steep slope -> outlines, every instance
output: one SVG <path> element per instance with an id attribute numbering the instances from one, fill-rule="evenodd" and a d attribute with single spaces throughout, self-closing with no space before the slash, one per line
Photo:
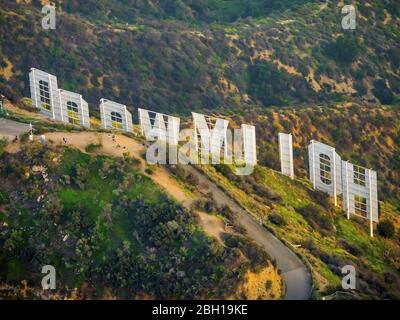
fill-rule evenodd
<path id="1" fill-rule="evenodd" d="M 314 139 L 335 147 L 344 160 L 348 160 L 356 164 L 371 168 L 378 172 L 379 189 L 380 199 L 390 201 L 400 210 L 400 109 L 396 107 L 367 107 L 356 104 L 349 103 L 325 108 L 320 107 L 297 109 L 272 109 L 267 111 L 258 109 L 254 110 L 246 110 L 238 114 L 234 118 L 237 123 L 251 123 L 256 124 L 260 164 L 280 171 L 279 153 L 277 137 L 279 132 L 292 133 L 294 145 L 295 174 L 303 178 L 308 176 L 307 147 L 311 139 Z"/>
<path id="2" fill-rule="evenodd" d="M 342 211 L 334 208 L 327 197 L 311 190 L 309 181 L 305 180 L 292 181 L 267 168 L 257 167 L 253 175 L 246 177 L 234 176 L 227 165 L 214 167 L 205 166 L 197 168 L 210 177 L 217 185 L 207 183 L 207 179 L 197 173 L 196 169 L 173 167 L 170 170 L 187 190 L 189 196 L 182 194 L 177 197 L 182 203 L 192 196 L 199 201 L 186 203 L 197 210 L 223 217 L 227 225 L 233 224 L 235 231 L 244 234 L 245 230 L 275 258 L 278 266 L 283 272 L 282 277 L 290 284 L 294 285 L 293 291 L 288 285 L 288 293 L 296 295 L 288 297 L 298 297 L 306 292 L 309 281 L 300 262 L 289 262 L 293 254 L 287 251 L 289 259 L 286 266 L 282 244 L 271 235 L 264 239 L 266 233 L 260 223 L 270 230 L 290 248 L 303 257 L 306 264 L 311 267 L 315 289 L 315 298 L 340 290 L 341 268 L 346 265 L 354 265 L 359 275 L 358 289 L 350 294 L 354 298 L 398 298 L 400 245 L 397 234 L 391 239 L 378 236 L 373 239 L 369 238 L 366 222 L 355 219 L 347 222 Z M 96 148 L 99 138 L 73 138 L 77 134 L 89 135 L 84 132 L 73 134 L 60 132 L 47 134 L 57 144 L 62 143 L 62 136 L 67 136 L 69 141 L 79 142 L 78 148 L 97 151 L 103 150 L 121 156 L 126 152 L 141 153 L 142 146 L 132 148 L 127 144 L 128 138 L 118 139 L 119 149 L 116 145 L 111 148 L 105 142 Z M 390 219 L 398 229 L 400 225 L 398 214 L 392 205 L 381 202 L 381 220 Z M 239 245 L 236 238 L 228 233 L 222 235 L 222 239 L 228 247 Z M 42 128 L 40 122 L 34 126 L 40 131 L 49 130 L 57 125 L 45 122 Z M 155 182 L 159 181 L 158 169 L 149 167 L 149 174 Z M 173 190 L 171 181 L 160 183 L 167 189 Z M 256 255 L 250 254 L 253 262 L 259 261 Z M 66 130 L 67 127 L 58 126 L 58 130 Z M 27 117 L 25 110 L 19 117 Z M 107 135 L 103 134 L 103 139 L 107 139 Z"/>
<path id="3" fill-rule="evenodd" d="M 73 0 L 57 1 L 57 30 L 41 30 L 41 6 L 48 1 L 17 1 L 5 0 L 0 3 L 0 92 L 29 109 L 29 102 L 18 99 L 29 94 L 27 71 L 33 66 L 57 74 L 60 87 L 83 93 L 90 104 L 92 114 L 98 114 L 98 98 L 105 97 L 128 104 L 131 111 L 140 105 L 155 110 L 184 115 L 194 110 L 231 115 L 237 123 L 256 123 L 260 165 L 278 169 L 277 132 L 293 132 L 295 143 L 296 175 L 303 179 L 307 173 L 305 148 L 310 139 L 317 139 L 335 146 L 344 158 L 378 171 L 382 218 L 392 220 L 398 228 L 400 201 L 399 132 L 400 128 L 398 107 L 380 107 L 376 104 L 398 104 L 400 91 L 399 1 L 393 0 L 357 2 L 357 29 L 345 32 L 340 25 L 342 1 L 226 1 L 222 0 L 182 1 L 131 0 L 122 1 L 87 1 Z M 252 177 L 243 180 L 232 175 L 228 168 L 222 166 L 205 172 L 240 203 L 241 208 L 250 212 L 282 240 L 301 246 L 298 253 L 310 259 L 318 294 L 327 294 L 340 289 L 340 266 L 354 263 L 360 273 L 361 288 L 355 293 L 355 297 L 399 298 L 399 248 L 398 233 L 391 239 L 369 239 L 363 221 L 346 221 L 341 211 L 333 209 L 326 198 L 311 191 L 307 181 L 290 182 L 268 169 L 260 167 Z M 228 220 L 231 215 L 222 208 L 209 209 L 209 203 L 201 210 L 222 215 Z M 68 127 L 41 122 L 43 132 L 50 129 L 72 130 Z M 238 241 L 229 236 L 219 239 L 238 247 Z M 201 291 L 184 293 L 178 290 L 177 296 L 193 296 Z M 151 287 L 148 291 L 157 297 L 157 288 Z M 282 109 L 286 106 L 303 108 Z M 308 108 L 311 104 L 322 107 Z M 13 270 L 16 264 L 6 267 Z M 11 235 L 19 240 L 19 234 Z M 220 293 L 212 292 L 218 298 Z"/>
<path id="4" fill-rule="evenodd" d="M 202 5 L 193 1 L 178 1 L 184 17 L 180 17 L 171 1 L 124 1 L 63 1 L 58 7 L 56 30 L 42 30 L 41 25 L 41 5 L 38 1 L 28 2 L 5 0 L 0 4 L 1 48 L 0 90 L 15 100 L 22 95 L 28 96 L 27 73 L 32 66 L 57 74 L 61 87 L 83 93 L 91 105 L 91 109 L 96 113 L 99 98 L 104 97 L 118 100 L 132 107 L 145 106 L 152 109 L 186 114 L 191 109 L 213 109 L 221 107 L 235 109 L 248 105 L 290 105 L 319 104 L 346 99 L 354 99 L 367 104 L 380 102 L 384 104 L 396 103 L 399 92 L 399 2 L 394 0 L 376 1 L 369 0 L 357 3 L 358 14 L 357 29 L 349 32 L 341 28 L 341 6 L 335 1 L 260 1 L 219 1 L 203 1 Z M 258 13 L 251 19 L 252 12 Z"/>
<path id="5" fill-rule="evenodd" d="M 334 208 L 328 197 L 322 193 L 312 191 L 310 182 L 306 180 L 297 180 L 293 181 L 268 168 L 258 167 L 251 176 L 243 177 L 235 177 L 228 166 L 218 166 L 214 168 L 203 165 L 202 170 L 228 194 L 232 197 L 245 209 L 306 260 L 312 271 L 316 297 L 324 296 L 343 291 L 341 283 L 342 275 L 342 268 L 347 265 L 355 266 L 357 274 L 357 289 L 347 294 L 344 298 L 395 299 L 400 299 L 400 275 L 399 271 L 400 263 L 400 243 L 397 232 L 392 239 L 376 236 L 370 239 L 367 221 L 354 218 L 347 220 L 340 208 Z M 400 223 L 398 214 L 392 206 L 386 203 L 381 203 L 381 220 L 390 219 L 399 229 Z"/>
<path id="6" fill-rule="evenodd" d="M 216 213 L 228 210 L 233 216 L 228 217 L 238 229 L 239 235 L 227 228 L 223 228 L 218 238 L 222 243 L 230 248 L 238 245 L 245 250 L 244 243 L 240 242 L 239 234 L 245 234 L 262 247 L 270 254 L 282 274 L 285 288 L 285 299 L 309 299 L 311 292 L 311 280 L 308 270 L 294 254 L 270 233 L 264 229 L 244 211 L 231 199 L 223 193 L 210 181 L 193 168 L 187 167 L 184 171 L 197 181 L 195 185 L 202 186 L 202 190 L 194 194 L 185 188 L 186 180 L 180 185 L 162 168 L 151 168 L 150 175 L 151 180 L 164 189 L 166 193 L 180 202 L 188 209 L 204 198 L 210 200 L 209 195 L 205 198 L 201 195 L 212 192 L 214 199 L 213 204 Z M 124 136 L 116 135 L 111 139 L 111 134 L 91 132 L 46 132 L 46 139 L 57 145 L 65 144 L 63 139 L 67 139 L 68 146 L 72 146 L 82 151 L 92 150 L 99 154 L 104 154 L 121 157 L 128 161 L 130 154 L 135 156 L 135 162 L 143 174 L 147 172 L 146 165 L 141 155 L 144 151 L 144 147 L 140 142 Z M 280 278 L 272 266 L 263 267 L 261 265 L 254 271 L 247 271 L 245 280 L 238 283 L 245 283 L 237 287 L 235 294 L 227 293 L 229 297 L 238 297 L 245 298 L 249 297 L 276 298 L 280 297 Z M 32 115 L 17 108 L 10 108 L 9 104 L 7 108 L 23 113 L 13 113 L 15 118 L 27 121 L 26 117 Z M 263 282 L 271 282 L 270 289 L 263 288 Z M 251 256 L 253 260 L 260 261 L 260 257 Z M 81 188 L 86 190 L 90 187 L 83 184 Z M 214 229 L 216 223 L 219 224 L 217 219 L 213 219 Z M 35 124 L 36 130 L 40 130 L 40 124 Z M 204 218 L 207 214 L 197 211 Z M 214 210 L 207 209 L 206 211 L 212 214 Z M 0 133 L 7 128 L 0 128 Z M 192 190 L 194 185 L 190 184 Z M 205 228 L 206 232 L 210 228 Z"/>
<path id="7" fill-rule="evenodd" d="M 230 219 L 234 219 L 243 229 L 245 234 L 265 249 L 269 256 L 274 260 L 281 273 L 285 286 L 285 299 L 294 300 L 304 300 L 309 299 L 312 291 L 312 281 L 308 269 L 294 253 L 264 228 L 231 198 L 219 189 L 219 187 L 192 166 L 179 167 L 181 172 L 186 178 L 182 180 L 180 184 L 169 174 L 166 167 L 161 166 L 153 169 L 149 177 L 172 197 L 189 209 L 201 202 L 205 193 L 208 200 L 212 202 L 217 212 L 224 210 L 220 208 L 228 208 L 231 213 Z M 117 135 L 115 137 L 116 142 L 110 147 L 111 138 L 104 134 L 100 138 L 102 145 L 96 151 L 121 157 L 128 152 L 136 157 L 145 152 L 142 144 L 132 139 Z M 99 140 L 98 134 L 81 132 L 77 133 L 56 132 L 46 134 L 47 138 L 61 144 L 63 138 L 67 138 L 68 144 L 84 150 L 86 145 L 90 145 Z M 225 230 L 217 237 L 223 242 Z M 206 211 L 212 214 L 213 210 L 203 208 L 199 213 Z M 140 159 L 145 168 L 145 159 Z M 213 221 L 213 224 L 218 224 L 218 219 Z M 113 148 L 118 144 L 121 148 Z M 196 189 L 196 193 L 189 191 Z M 143 166 L 141 171 L 145 172 Z"/>
<path id="8" fill-rule="evenodd" d="M 265 253 L 246 237 L 234 232 L 226 232 L 231 240 L 230 246 L 222 245 L 205 235 L 196 222 L 195 215 L 168 198 L 163 191 L 139 170 L 140 163 L 128 155 L 118 158 L 100 155 L 92 156 L 70 148 L 52 145 L 44 146 L 38 143 L 22 143 L 22 150 L 11 154 L 0 148 L 0 175 L 3 182 L 0 189 L 0 295 L 11 298 L 40 298 L 43 292 L 39 290 L 41 266 L 49 264 L 56 266 L 58 278 L 57 292 L 52 294 L 51 298 L 101 298 L 106 296 L 124 298 L 226 298 L 246 298 L 249 292 L 241 288 L 246 285 L 249 272 L 257 276 L 262 272 L 261 281 L 270 281 L 272 285 L 262 297 L 266 299 L 280 298 L 280 277 Z"/>
<path id="9" fill-rule="evenodd" d="M 276 12 L 281 12 L 302 4 L 309 2 L 320 2 L 313 0 L 283 0 L 279 1 L 263 0 L 200 0 L 195 1 L 191 0 L 174 1 L 168 0 L 153 0 L 149 1 L 145 0 L 137 1 L 138 0 L 118 1 L 114 0 L 108 1 L 97 1 L 91 0 L 83 2 L 78 0 L 66 0 L 61 1 L 55 1 L 56 4 L 61 5 L 65 11 L 72 13 L 80 12 L 79 14 L 97 21 L 102 20 L 107 21 L 111 20 L 132 23 L 143 20 L 160 19 L 174 19 L 196 23 L 225 22 L 231 22 L 242 18 L 263 16 L 270 15 Z"/>

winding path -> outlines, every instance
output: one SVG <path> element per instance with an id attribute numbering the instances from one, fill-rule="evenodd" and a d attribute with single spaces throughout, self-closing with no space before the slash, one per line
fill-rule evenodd
<path id="1" fill-rule="evenodd" d="M 282 271 L 282 276 L 286 286 L 285 300 L 309 300 L 312 289 L 312 280 L 310 272 L 298 256 L 295 254 L 269 231 L 261 225 L 232 199 L 227 195 L 212 181 L 193 167 L 187 166 L 186 170 L 196 176 L 199 180 L 199 184 L 205 184 L 213 194 L 215 201 L 220 205 L 225 205 L 229 206 L 247 232 L 249 237 L 264 247 L 270 257 L 276 260 L 278 268 Z"/>
<path id="2" fill-rule="evenodd" d="M 30 128 L 28 124 L 26 124 L 10 120 L 4 118 L 0 118 L 0 138 L 4 137 L 9 139 L 10 140 L 11 140 L 23 133 L 28 132 Z"/>
<path id="3" fill-rule="evenodd" d="M 310 273 L 302 261 L 285 245 L 248 213 L 206 176 L 193 167 L 189 166 L 185 166 L 185 170 L 191 173 L 197 177 L 199 181 L 199 185 L 203 185 L 207 186 L 207 191 L 212 192 L 215 202 L 220 206 L 226 205 L 229 206 L 247 232 L 248 236 L 261 245 L 262 245 L 271 258 L 276 260 L 277 266 L 282 272 L 282 277 L 286 286 L 285 296 L 284 300 L 309 300 L 312 288 L 312 279 Z M 121 157 L 123 153 L 128 151 L 135 156 L 139 156 L 144 149 L 143 145 L 137 141 L 120 135 L 117 136 L 118 142 L 126 148 L 116 148 L 107 134 L 100 134 L 92 132 L 69 133 L 67 132 L 46 133 L 46 136 L 57 143 L 62 143 L 62 138 L 67 136 L 68 144 L 83 150 L 90 143 L 95 143 L 99 141 L 99 137 L 102 137 L 102 152 Z M 159 173 L 150 177 L 167 190 L 171 192 L 174 186 L 172 179 L 168 179 L 169 174 L 161 166 Z M 26 130 L 26 127 L 19 127 L 16 122 L 8 122 L 0 125 L 0 134 L 11 134 Z M 180 188 L 176 186 L 180 193 L 179 201 L 186 203 L 186 197 Z"/>

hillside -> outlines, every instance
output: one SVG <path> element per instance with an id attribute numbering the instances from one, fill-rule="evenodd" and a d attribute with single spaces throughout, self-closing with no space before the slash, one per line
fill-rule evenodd
<path id="1" fill-rule="evenodd" d="M 280 1 L 262 0 L 251 0 L 247 1 L 239 0 L 202 0 L 194 1 L 190 0 L 176 1 L 159 1 L 161 0 L 141 1 L 133 0 L 121 2 L 116 0 L 108 1 L 86 1 L 83 3 L 80 1 L 71 0 L 67 1 L 55 1 L 55 3 L 62 5 L 64 10 L 70 13 L 76 13 L 79 7 L 79 15 L 99 21 L 114 20 L 114 21 L 131 23 L 155 19 L 159 20 L 172 19 L 195 23 L 230 22 L 249 17 L 256 17 L 270 15 L 276 12 L 280 12 L 305 3 L 319 1 L 301 0 L 284 0 Z"/>
<path id="2" fill-rule="evenodd" d="M 286 106 L 329 103 L 346 100 L 354 100 L 367 104 L 392 104 L 399 100 L 399 2 L 395 0 L 376 1 L 370 0 L 357 3 L 358 14 L 357 29 L 352 32 L 341 30 L 341 8 L 336 1 L 228 1 L 216 0 L 190 1 L 80 1 L 74 0 L 58 1 L 57 30 L 41 30 L 40 1 L 18 1 L 4 0 L 0 5 L 0 67 L 0 90 L 15 101 L 22 96 L 28 96 L 27 73 L 30 67 L 36 67 L 58 75 L 60 87 L 82 93 L 91 105 L 91 110 L 96 113 L 99 98 L 105 97 L 123 102 L 131 107 L 144 106 L 151 109 L 185 114 L 191 110 L 225 108 L 240 110 L 244 106 Z"/>
<path id="3" fill-rule="evenodd" d="M 0 116 L 18 122 L 11 133 L 4 125 L 0 130 L 0 298 L 115 299 L 259 299 L 268 300 L 295 297 L 308 298 L 312 284 L 312 299 L 400 299 L 400 2 L 396 0 L 349 1 L 357 7 L 357 28 L 351 31 L 341 29 L 343 0 L 57 0 L 57 26 L 55 30 L 43 30 L 41 8 L 48 0 L 2 0 L 0 4 L 0 93 L 6 96 L 6 110 Z M 256 127 L 258 165 L 251 176 L 235 176 L 232 166 L 151 166 L 144 159 L 146 143 L 138 125 L 137 111 L 139 107 L 179 116 L 183 128 L 191 126 L 190 112 L 195 111 L 228 119 L 232 129 L 246 123 Z M 370 238 L 367 222 L 357 218 L 347 219 L 340 206 L 336 208 L 326 194 L 313 191 L 309 179 L 307 146 L 312 138 L 333 146 L 343 159 L 377 171 L 380 221 L 375 227 L 375 238 Z M 91 129 L 83 128 L 46 119 L 31 105 L 28 75 L 31 66 L 57 75 L 59 88 L 81 93 L 89 103 Z M 118 134 L 100 128 L 99 98 L 111 99 L 127 105 L 133 116 L 134 133 Z M 296 180 L 291 180 L 279 174 L 278 132 L 292 133 Z M 61 286 L 47 297 L 40 288 L 41 266 L 52 263 L 56 268 Z M 341 266 L 355 265 L 358 276 L 357 289 L 343 294 Z M 36 142 L 30 144 L 25 133 L 15 141 L 1 139 L 3 133 L 12 138 L 32 121 Z M 47 143 L 39 143 L 41 133 L 46 135 Z"/>
<path id="4" fill-rule="evenodd" d="M 37 142 L 32 144 L 22 142 L 21 149 L 10 153 L 4 143 L 0 147 L 0 175 L 2 182 L 0 189 L 0 296 L 8 298 L 45 298 L 40 287 L 41 267 L 50 263 L 57 269 L 57 291 L 51 293 L 51 298 L 72 299 L 129 298 L 192 299 L 227 298 L 276 299 L 281 296 L 281 281 L 278 272 L 265 252 L 245 235 L 232 230 L 224 232 L 221 239 L 205 233 L 197 215 L 166 195 L 162 188 L 140 170 L 140 162 L 126 153 L 123 158 L 83 153 L 78 150 L 50 143 L 46 146 Z M 222 222 L 216 217 L 209 216 L 215 228 Z"/>
<path id="5" fill-rule="evenodd" d="M 217 189 L 213 188 L 190 167 L 161 167 L 147 166 L 141 159 L 142 149 L 130 145 L 131 137 L 118 136 L 118 143 L 125 147 L 109 146 L 107 133 L 85 132 L 65 126 L 33 118 L 38 115 L 8 105 L 14 119 L 34 121 L 37 132 L 45 133 L 51 143 L 49 147 L 23 143 L 23 150 L 3 148 L 1 176 L 9 181 L 2 189 L 2 217 L 8 219 L 1 232 L 3 248 L 7 249 L 1 269 L 7 284 L 18 284 L 18 280 L 29 279 L 29 284 L 36 279 L 28 277 L 25 263 L 28 252 L 37 252 L 36 242 L 48 242 L 47 231 L 61 247 L 65 244 L 58 234 L 76 236 L 69 241 L 81 239 L 76 232 L 81 233 L 98 243 L 98 237 L 102 234 L 101 242 L 105 247 L 99 248 L 88 243 L 86 248 L 101 255 L 107 248 L 106 261 L 119 261 L 118 252 L 127 245 L 137 249 L 137 240 L 142 245 L 154 240 L 158 233 L 150 232 L 147 226 L 157 226 L 166 232 L 179 219 L 188 219 L 189 223 L 178 225 L 184 229 L 176 235 L 175 241 L 186 241 L 188 251 L 177 250 L 178 260 L 171 261 L 163 255 L 164 250 L 170 250 L 171 241 L 165 239 L 152 245 L 156 248 L 154 260 L 176 264 L 185 271 L 185 260 L 201 265 L 210 280 L 210 273 L 217 272 L 211 279 L 221 284 L 216 292 L 205 284 L 199 288 L 191 282 L 196 288 L 196 297 L 205 298 L 200 292 L 210 292 L 206 297 L 279 298 L 280 280 L 276 270 L 262 251 L 249 240 L 244 223 L 232 210 L 232 206 L 239 206 L 272 232 L 303 259 L 312 272 L 314 288 L 313 297 L 318 299 L 336 292 L 335 299 L 348 298 L 400 299 L 400 280 L 399 271 L 400 244 L 398 234 L 400 223 L 398 211 L 391 203 L 380 202 L 381 221 L 391 220 L 396 228 L 394 235 L 387 237 L 377 234 L 372 240 L 369 236 L 367 222 L 354 218 L 348 221 L 340 208 L 334 208 L 326 194 L 312 191 L 308 179 L 291 180 L 268 168 L 259 165 L 251 176 L 241 177 L 233 175 L 230 166 L 201 166 L 196 168 L 218 185 Z M 67 260 L 69 273 L 62 272 L 62 281 L 72 281 L 79 288 L 71 297 L 100 297 L 106 295 L 121 297 L 121 291 L 113 291 L 115 285 L 125 281 L 126 273 L 119 278 L 102 278 L 105 269 L 96 269 L 96 287 L 93 282 L 92 268 L 99 260 L 87 259 L 78 264 L 75 254 L 61 258 Z M 356 291 L 341 298 L 341 267 L 348 264 L 356 266 L 360 282 Z M 144 277 L 141 284 L 146 289 L 134 291 L 122 291 L 124 297 L 166 297 L 159 287 L 149 287 L 153 280 Z M 49 164 L 50 188 L 39 183 L 42 179 L 37 167 L 45 159 L 54 159 Z M 52 235 L 53 228 L 40 219 L 42 212 L 58 212 L 55 218 L 65 222 L 54 227 L 58 232 Z M 200 262 L 193 251 L 201 243 L 202 250 L 211 250 L 210 257 L 217 265 L 215 270 L 206 261 Z M 56 247 L 47 249 L 40 246 L 38 258 L 59 256 Z M 193 296 L 182 288 L 172 286 L 167 290 L 175 292 L 174 297 Z M 33 247 L 20 251 L 15 249 L 29 237 Z M 116 272 L 126 272 L 131 269 L 122 262 L 115 264 Z M 42 222 L 25 231 L 28 220 L 34 217 Z M 68 145 L 72 144 L 81 151 L 62 146 L 62 137 L 68 137 Z M 232 200 L 228 206 L 220 200 L 222 191 Z M 52 190 L 38 203 L 34 200 L 43 193 L 43 188 Z M 18 226 L 19 233 L 7 233 L 9 225 Z M 20 215 L 11 215 L 15 210 L 12 204 L 20 203 Z M 165 191 L 183 205 L 184 209 L 164 195 Z M 77 211 L 87 213 L 66 223 Z M 132 250 L 140 256 L 148 257 L 146 252 Z M 23 177 L 29 184 L 20 184 L 17 177 Z M 151 221 L 142 212 L 153 212 Z M 268 289 L 261 297 L 258 293 L 263 287 Z M 25 212 L 26 208 L 33 209 L 33 216 Z M 53 196 L 59 197 L 59 201 L 53 206 Z M 46 238 L 28 236 L 43 233 Z M 198 235 L 200 243 L 190 241 Z M 147 221 L 137 226 L 134 221 Z M 233 280 L 229 273 L 240 276 Z M 70 242 L 72 248 L 81 243 Z M 13 251 L 13 260 L 6 258 Z M 50 229 L 40 233 L 37 228 Z M 86 217 L 85 224 L 81 224 L 82 216 Z M 168 220 L 163 212 L 170 212 Z M 139 264 L 144 268 L 143 260 L 139 260 Z M 163 267 L 156 272 L 163 274 Z M 3 296 L 9 292 L 3 288 Z M 7 149 L 17 153 L 9 154 Z M 200 213 L 200 220 L 194 219 Z"/>
<path id="6" fill-rule="evenodd" d="M 270 169 L 258 166 L 252 176 L 238 177 L 233 174 L 230 167 L 220 166 L 213 168 L 209 166 L 203 166 L 202 170 L 226 192 L 251 214 L 261 221 L 265 227 L 272 231 L 290 247 L 306 260 L 312 271 L 315 289 L 314 298 L 318 298 L 342 291 L 341 281 L 342 277 L 341 268 L 346 265 L 355 266 L 358 275 L 357 290 L 351 292 L 339 299 L 400 299 L 400 276 L 399 272 L 400 262 L 400 242 L 397 234 L 391 239 L 378 236 L 370 239 L 368 225 L 365 220 L 354 218 L 347 220 L 345 215 L 340 208 L 335 208 L 327 196 L 323 193 L 313 191 L 308 180 L 297 180 L 293 181 Z M 387 219 L 395 223 L 397 230 L 400 226 L 399 214 L 394 207 L 386 203 L 381 203 L 380 221 Z"/>
<path id="7" fill-rule="evenodd" d="M 271 108 L 267 110 L 257 109 L 248 109 L 238 112 L 232 113 L 232 117 L 236 123 L 253 123 L 257 129 L 258 156 L 260 164 L 280 171 L 280 163 L 277 137 L 279 132 L 292 133 L 294 146 L 295 175 L 303 178 L 308 177 L 308 160 L 307 147 L 311 139 L 323 142 L 336 148 L 342 158 L 356 164 L 374 169 L 378 172 L 379 190 L 380 199 L 391 202 L 400 210 L 400 107 L 368 107 L 354 103 L 347 103 L 324 107 L 310 107 L 298 109 L 290 108 Z"/>

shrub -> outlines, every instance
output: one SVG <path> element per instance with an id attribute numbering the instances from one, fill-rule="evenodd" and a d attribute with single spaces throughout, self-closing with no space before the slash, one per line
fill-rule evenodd
<path id="1" fill-rule="evenodd" d="M 379 222 L 377 226 L 377 230 L 379 235 L 386 238 L 393 238 L 396 232 L 394 224 L 389 220 L 384 220 L 380 222 Z"/>
<path id="2" fill-rule="evenodd" d="M 361 248 L 356 245 L 343 240 L 344 241 L 340 241 L 340 245 L 347 251 L 351 254 L 355 256 L 359 256 L 362 255 L 363 251 Z"/>
<path id="3" fill-rule="evenodd" d="M 268 218 L 270 222 L 276 225 L 281 226 L 285 226 L 287 224 L 283 216 L 276 212 L 272 212 L 272 213 L 268 215 Z"/>
<path id="4" fill-rule="evenodd" d="M 193 202 L 192 207 L 193 209 L 203 211 L 208 213 L 217 212 L 218 210 L 218 209 L 212 199 L 213 199 L 212 196 L 206 199 L 198 199 Z"/>
<path id="5" fill-rule="evenodd" d="M 149 166 L 149 167 L 146 168 L 145 171 L 148 175 L 152 175 L 154 172 L 154 168 Z"/>
<path id="6" fill-rule="evenodd" d="M 30 112 L 40 113 L 39 112 L 40 110 L 36 108 L 32 105 L 32 103 L 31 99 L 27 98 L 21 98 L 16 104 L 18 108 L 26 110 Z"/>
<path id="7" fill-rule="evenodd" d="M 234 235 L 230 235 L 230 240 L 228 237 L 228 244 L 226 240 L 227 245 L 231 247 L 235 244 L 243 253 L 250 262 L 252 267 L 254 268 L 258 265 L 263 265 L 267 264 L 270 258 L 268 254 L 257 244 L 245 236 Z"/>
<path id="8" fill-rule="evenodd" d="M 340 65 L 347 65 L 352 63 L 356 58 L 361 51 L 361 47 L 357 39 L 352 37 L 346 36 L 340 36 L 333 42 L 326 45 L 324 49 L 326 55 L 334 60 Z"/>
<path id="9" fill-rule="evenodd" d="M 180 165 L 172 165 L 174 166 L 170 166 L 170 170 L 172 173 L 173 174 L 181 180 L 185 181 L 186 177 L 186 173 L 184 167 Z"/>
<path id="10" fill-rule="evenodd" d="M 297 210 L 305 219 L 310 226 L 317 231 L 326 236 L 328 235 L 332 235 L 335 229 L 332 220 L 323 210 L 319 205 L 311 204 Z"/>
<path id="11" fill-rule="evenodd" d="M 88 168 L 79 164 L 76 167 L 76 174 L 75 181 L 78 186 L 82 189 L 84 188 L 90 177 L 90 172 Z"/>
<path id="12" fill-rule="evenodd" d="M 291 101 L 296 100 L 309 100 L 311 96 L 311 89 L 306 80 L 302 77 L 289 74 L 286 70 L 282 70 L 272 63 L 261 60 L 257 60 L 254 64 L 249 65 L 247 72 L 248 78 L 249 91 L 252 96 L 266 106 L 274 105 L 279 106 L 287 104 Z"/>
<path id="13" fill-rule="evenodd" d="M 186 181 L 189 185 L 194 187 L 198 185 L 199 184 L 199 180 L 198 177 L 191 173 L 189 173 L 186 177 Z"/>
<path id="14" fill-rule="evenodd" d="M 313 191 L 312 192 L 312 198 L 320 205 L 325 209 L 329 210 L 330 208 L 330 198 L 328 194 L 324 192 L 316 190 L 315 190 Z"/>
<path id="15" fill-rule="evenodd" d="M 394 100 L 394 96 L 391 90 L 387 87 L 386 82 L 382 79 L 378 79 L 373 82 L 374 86 L 373 93 L 379 100 L 382 104 L 392 104 Z"/>
<path id="16" fill-rule="evenodd" d="M 205 210 L 208 214 L 209 213 L 217 211 L 217 209 L 214 202 L 212 202 L 214 201 L 209 199 L 205 201 L 204 206 L 204 212 Z"/>
<path id="17" fill-rule="evenodd" d="M 254 184 L 253 187 L 255 193 L 260 196 L 267 199 L 277 202 L 282 202 L 282 200 L 281 196 L 276 193 L 266 186 L 259 184 Z"/>
<path id="18" fill-rule="evenodd" d="M 232 181 L 236 181 L 240 180 L 241 177 L 236 176 L 233 172 L 231 168 L 227 165 L 219 164 L 221 165 L 215 165 L 215 169 L 222 174 L 227 178 Z"/>
<path id="19" fill-rule="evenodd" d="M 136 167 L 141 165 L 141 163 L 140 159 L 136 158 L 137 157 L 132 157 L 132 165 Z"/>
<path id="20" fill-rule="evenodd" d="M 0 141 L 0 156 L 4 151 L 4 150 L 8 143 L 8 140 L 5 138 L 1 138 Z"/>
<path id="21" fill-rule="evenodd" d="M 218 213 L 227 218 L 231 220 L 233 219 L 234 215 L 230 207 L 226 205 L 223 206 L 219 208 L 218 209 Z"/>
<path id="22" fill-rule="evenodd" d="M 102 144 L 100 143 L 94 144 L 96 143 L 92 143 L 88 145 L 87 145 L 85 149 L 86 152 L 89 153 L 93 153 L 95 152 L 102 147 Z"/>
<path id="23" fill-rule="evenodd" d="M 0 205 L 7 204 L 9 201 L 8 195 L 4 192 L 0 190 Z"/>

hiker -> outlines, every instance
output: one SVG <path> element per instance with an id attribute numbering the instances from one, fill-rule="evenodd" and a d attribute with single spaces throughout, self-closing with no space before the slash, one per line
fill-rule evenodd
<path id="1" fill-rule="evenodd" d="M 67 140 L 64 136 L 63 138 L 63 141 L 66 145 L 67 141 Z"/>

